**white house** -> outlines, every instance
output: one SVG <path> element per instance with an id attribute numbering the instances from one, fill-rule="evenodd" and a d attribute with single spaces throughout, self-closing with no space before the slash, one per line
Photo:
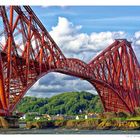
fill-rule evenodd
<path id="1" fill-rule="evenodd" d="M 76 120 L 79 120 L 79 116 L 76 116 Z"/>
<path id="2" fill-rule="evenodd" d="M 37 116 L 36 115 L 35 120 L 39 120 L 40 118 L 41 117 Z"/>

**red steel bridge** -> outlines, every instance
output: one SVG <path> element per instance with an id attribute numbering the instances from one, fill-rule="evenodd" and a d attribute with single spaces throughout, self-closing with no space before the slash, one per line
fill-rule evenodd
<path id="1" fill-rule="evenodd" d="M 31 86 L 40 78 L 50 72 L 57 72 L 77 77 L 86 80 L 94 86 L 98 93 L 102 102 L 104 109 L 104 111 L 113 112 L 125 111 L 133 114 L 135 112 L 135 108 L 140 106 L 140 66 L 133 50 L 131 46 L 131 43 L 124 39 L 120 40 L 116 40 L 96 57 L 87 64 L 80 60 L 72 58 L 66 58 L 48 32 L 39 19 L 35 14 L 32 9 L 28 6 L 0 6 L 0 116 L 10 116 L 17 105 L 26 93 Z"/>

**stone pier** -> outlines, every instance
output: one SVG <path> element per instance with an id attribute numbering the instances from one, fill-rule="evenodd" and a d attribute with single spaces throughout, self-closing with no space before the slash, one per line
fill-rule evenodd
<path id="1" fill-rule="evenodd" d="M 9 116 L 3 117 L 5 116 L 0 116 L 0 128 L 19 128 L 19 122 L 18 121 L 19 117 L 17 116 Z"/>

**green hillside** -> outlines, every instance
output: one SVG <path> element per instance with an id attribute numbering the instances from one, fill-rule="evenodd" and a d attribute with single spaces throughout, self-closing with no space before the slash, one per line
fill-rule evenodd
<path id="1" fill-rule="evenodd" d="M 17 107 L 17 111 L 25 113 L 30 112 L 37 112 L 41 114 L 45 114 L 46 113 L 52 115 L 61 114 L 74 115 L 79 113 L 80 112 L 101 112 L 103 109 L 98 95 L 94 95 L 90 93 L 86 92 L 82 91 L 84 92 L 72 92 L 64 93 L 57 95 L 54 96 L 50 98 L 46 98 L 28 97 L 24 97 L 21 101 Z"/>

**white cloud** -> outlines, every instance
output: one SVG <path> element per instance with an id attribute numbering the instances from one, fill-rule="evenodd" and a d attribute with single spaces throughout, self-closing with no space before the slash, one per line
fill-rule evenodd
<path id="1" fill-rule="evenodd" d="M 80 26 L 74 26 L 73 23 L 69 22 L 68 19 L 67 19 L 63 17 L 59 17 L 58 19 L 58 23 L 56 27 L 52 27 L 52 31 L 55 31 L 55 34 L 60 35 L 64 37 L 67 35 L 75 34 L 77 30 L 78 30 L 82 27 Z"/>
<path id="2" fill-rule="evenodd" d="M 121 31 L 116 32 L 112 32 L 108 31 L 108 32 L 92 33 L 90 36 L 90 39 L 89 40 L 91 49 L 97 51 L 99 51 L 105 48 L 109 45 L 114 42 L 114 39 L 124 38 L 126 36 L 125 32 Z"/>
<path id="3" fill-rule="evenodd" d="M 27 96 L 32 96 L 45 97 L 47 97 L 45 96 L 50 97 L 56 94 L 65 92 L 78 91 L 90 91 L 92 93 L 97 94 L 95 90 L 94 91 L 94 87 L 91 84 L 84 80 L 79 79 L 74 77 L 62 74 L 55 73 L 51 73 L 42 78 L 34 84 L 30 90 L 28 91 Z"/>
<path id="4" fill-rule="evenodd" d="M 140 46 L 140 31 L 136 31 L 138 32 L 135 32 L 134 37 L 134 45 L 139 46 Z"/>
<path id="5" fill-rule="evenodd" d="M 92 23 L 96 22 L 100 23 L 101 22 L 113 22 L 111 21 L 115 22 L 119 21 L 123 22 L 121 21 L 125 22 L 129 22 L 132 21 L 137 22 L 135 21 L 140 21 L 140 16 L 136 16 L 132 15 L 134 16 L 120 16 L 118 17 L 114 16 L 116 17 L 103 18 L 99 18 L 87 19 L 86 22 L 92 22 Z"/>
<path id="6" fill-rule="evenodd" d="M 99 52 L 101 50 L 105 48 L 114 41 L 114 39 L 120 38 L 124 38 L 126 37 L 126 33 L 122 31 L 113 32 L 107 31 L 109 32 L 102 32 L 98 33 L 94 32 L 89 35 L 85 33 L 80 33 L 80 28 L 81 30 L 82 26 L 75 26 L 67 19 L 63 17 L 59 17 L 58 20 L 58 24 L 54 27 L 52 27 L 52 31 L 49 32 L 58 45 L 62 50 L 67 57 L 75 57 L 81 59 L 84 57 L 84 58 L 86 62 L 90 60 L 95 54 L 95 52 Z M 90 55 L 86 55 L 84 54 L 86 52 Z M 93 52 L 92 53 L 92 54 L 89 53 Z"/>
<path id="7" fill-rule="evenodd" d="M 134 36 L 137 40 L 138 39 L 140 38 L 140 31 L 136 31 L 138 32 L 135 32 Z"/>
<path id="8" fill-rule="evenodd" d="M 0 50 L 4 49 L 3 48 L 4 45 L 5 47 L 6 41 L 5 36 L 0 36 Z"/>
<path id="9" fill-rule="evenodd" d="M 136 31 L 138 32 L 135 32 L 133 39 L 132 37 L 132 42 L 133 48 L 137 57 L 137 58 L 140 64 L 140 31 Z"/>

